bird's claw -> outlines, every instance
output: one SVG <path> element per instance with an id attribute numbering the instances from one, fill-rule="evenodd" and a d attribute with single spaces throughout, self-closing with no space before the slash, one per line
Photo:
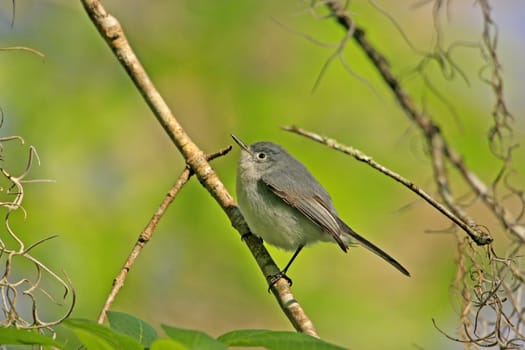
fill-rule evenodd
<path id="1" fill-rule="evenodd" d="M 288 282 L 289 286 L 292 286 L 293 282 L 291 278 L 288 277 L 284 271 L 280 271 L 279 273 L 273 275 L 267 276 L 267 281 L 268 279 L 269 285 L 268 292 L 270 292 L 271 288 L 282 278 L 286 280 Z"/>

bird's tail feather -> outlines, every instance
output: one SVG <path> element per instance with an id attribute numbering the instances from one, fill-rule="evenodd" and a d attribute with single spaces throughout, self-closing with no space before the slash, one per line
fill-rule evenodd
<path id="1" fill-rule="evenodd" d="M 338 220 L 345 233 L 349 235 L 356 241 L 361 245 L 377 255 L 389 263 L 398 270 L 406 276 L 411 276 L 407 269 L 404 268 L 401 264 L 388 254 L 378 247 L 363 237 L 358 234 L 354 231 L 347 225 L 343 221 L 338 218 Z"/>

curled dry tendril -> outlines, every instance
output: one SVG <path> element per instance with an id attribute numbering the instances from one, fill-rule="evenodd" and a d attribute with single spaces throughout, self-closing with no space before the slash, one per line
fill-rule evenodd
<path id="1" fill-rule="evenodd" d="M 21 212 L 25 220 L 27 213 L 23 206 L 24 195 L 25 191 L 24 186 L 27 182 L 44 181 L 47 180 L 32 180 L 26 179 L 35 163 L 39 164 L 38 154 L 33 146 L 29 146 L 26 165 L 21 174 L 13 174 L 4 164 L 5 158 L 9 156 L 4 154 L 4 143 L 17 141 L 23 146 L 24 140 L 18 136 L 0 137 L 0 177 L 2 181 L 0 206 L 0 210 L 4 215 L 4 228 L 0 234 L 0 326 L 52 331 L 51 327 L 61 322 L 71 314 L 75 303 L 75 293 L 67 276 L 63 278 L 31 253 L 51 239 L 55 239 L 56 235 L 44 238 L 27 245 L 10 223 L 10 219 L 14 213 Z M 62 315 L 50 320 L 42 319 L 39 311 L 47 307 L 51 303 L 66 308 Z M 56 285 L 65 292 L 57 297 L 43 285 L 56 289 Z M 34 271 L 27 270 L 28 262 Z M 0 121 L 0 128 L 3 121 L 3 117 Z"/>

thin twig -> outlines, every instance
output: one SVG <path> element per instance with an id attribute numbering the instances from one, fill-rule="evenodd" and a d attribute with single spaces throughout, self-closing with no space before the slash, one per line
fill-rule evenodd
<path id="1" fill-rule="evenodd" d="M 143 248 L 151 239 L 156 228 L 159 222 L 179 192 L 193 174 L 190 168 L 186 167 L 172 187 L 168 192 L 144 229 L 140 234 L 136 242 L 124 264 L 118 275 L 114 279 L 111 291 L 109 293 L 98 318 L 98 323 L 102 324 L 104 321 L 106 316 L 106 312 L 110 309 L 118 293 L 123 286 L 127 276 Z M 226 154 L 231 150 L 231 146 L 226 148 L 207 157 L 209 161 Z"/>
<path id="2" fill-rule="evenodd" d="M 352 147 L 346 146 L 341 144 L 335 140 L 317 134 L 294 126 L 283 126 L 284 130 L 306 137 L 325 145 L 331 148 L 352 156 L 356 159 L 369 165 L 384 174 L 399 182 L 422 198 L 427 202 L 465 231 L 478 245 L 485 245 L 492 242 L 492 237 L 486 233 L 478 229 L 476 225 L 472 223 L 467 223 L 461 220 L 442 204 L 438 202 L 428 194 L 422 190 L 412 182 L 382 165 L 378 163 L 371 157 L 365 154 L 359 150 Z"/>
<path id="3" fill-rule="evenodd" d="M 45 54 L 35 49 L 27 47 L 21 46 L 17 46 L 13 47 L 0 47 L 0 51 L 23 51 L 28 52 L 34 54 L 38 56 L 42 59 L 44 60 L 46 58 Z"/>
<path id="4" fill-rule="evenodd" d="M 100 0 L 81 0 L 85 10 L 99 32 L 128 74 L 163 128 L 169 136 L 199 180 L 226 213 L 235 229 L 243 236 L 249 234 L 249 229 L 233 199 L 226 188 L 208 162 L 205 154 L 191 139 L 180 124 L 152 82 L 135 54 L 126 38 L 123 30 L 116 18 L 107 13 Z M 299 304 L 294 297 L 288 298 L 291 292 L 288 282 L 282 277 L 271 289 L 276 298 L 293 325 L 297 330 L 317 337 L 317 332 Z M 261 242 L 251 234 L 244 240 L 265 277 L 280 271 Z"/>
<path id="5" fill-rule="evenodd" d="M 160 219 L 185 183 L 189 180 L 191 172 L 189 168 L 185 168 L 173 186 L 166 195 L 158 208 L 144 229 L 140 234 L 136 242 L 124 264 L 118 275 L 114 278 L 112 288 L 103 306 L 98 318 L 98 323 L 102 324 L 106 318 L 106 313 L 110 308 L 114 301 L 118 293 L 123 286 L 127 276 L 131 268 L 145 245 L 149 242 Z"/>

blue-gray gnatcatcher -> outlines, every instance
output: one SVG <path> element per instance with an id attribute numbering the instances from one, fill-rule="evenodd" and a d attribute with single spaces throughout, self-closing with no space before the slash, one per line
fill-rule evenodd
<path id="1" fill-rule="evenodd" d="M 258 236 L 268 243 L 287 250 L 296 252 L 282 271 L 271 279 L 273 284 L 282 276 L 292 283 L 285 273 L 304 246 L 319 241 L 336 242 L 345 253 L 350 245 L 358 243 L 384 259 L 405 275 L 410 276 L 409 272 L 392 257 L 375 245 L 355 232 L 340 219 L 334 207 L 330 196 L 322 186 L 311 174 L 306 167 L 279 145 L 269 142 L 257 142 L 248 147 L 233 134 L 233 139 L 242 148 L 237 170 L 236 190 L 240 210 L 253 234 Z"/>

